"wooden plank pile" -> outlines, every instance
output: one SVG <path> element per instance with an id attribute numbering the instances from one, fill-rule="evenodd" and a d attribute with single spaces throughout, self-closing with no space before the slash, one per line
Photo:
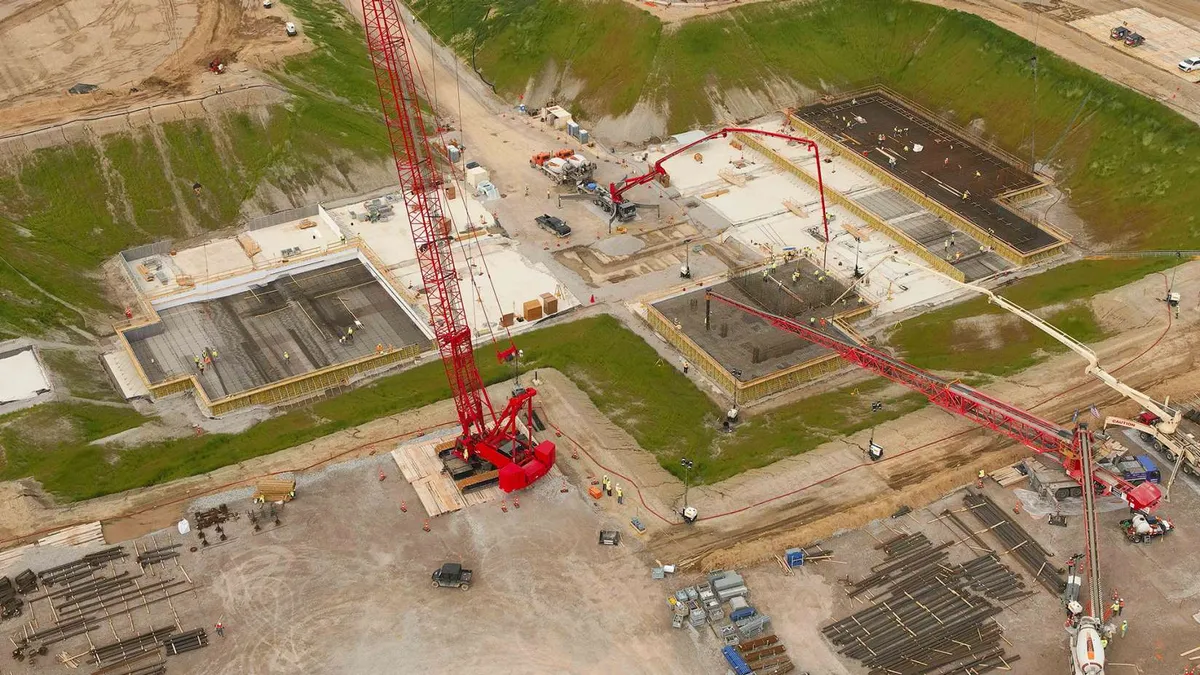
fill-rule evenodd
<path id="1" fill-rule="evenodd" d="M 269 478 L 258 481 L 254 498 L 258 503 L 273 502 L 288 502 L 295 498 L 296 483 L 295 479 Z"/>
<path id="2" fill-rule="evenodd" d="M 66 528 L 40 539 L 36 542 L 38 546 L 84 546 L 95 542 L 105 543 L 100 521 L 96 521 Z"/>
<path id="3" fill-rule="evenodd" d="M 990 473 L 989 476 L 1001 486 L 1006 487 L 1020 482 L 1028 478 L 1027 474 L 1023 473 L 1015 466 L 1004 467 Z"/>

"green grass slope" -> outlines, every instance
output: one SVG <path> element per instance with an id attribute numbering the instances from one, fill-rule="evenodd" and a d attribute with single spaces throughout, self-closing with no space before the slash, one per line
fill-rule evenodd
<path id="1" fill-rule="evenodd" d="M 300 195 L 319 182 L 343 184 L 349 161 L 380 161 L 388 152 L 386 136 L 379 120 L 374 80 L 360 25 L 333 0 L 292 0 L 287 3 L 306 26 L 306 34 L 317 44 L 316 52 L 288 59 L 275 74 L 293 96 L 286 105 L 273 107 L 266 116 L 232 112 L 204 122 L 176 122 L 130 134 L 109 135 L 91 144 L 78 144 L 39 151 L 0 174 L 0 337 L 41 333 L 61 324 L 84 325 L 84 318 L 63 302 L 87 312 L 114 312 L 104 298 L 94 271 L 103 261 L 124 248 L 162 238 L 187 236 L 186 221 L 205 231 L 234 225 L 243 206 L 264 180 L 288 194 Z M 190 188 L 196 181 L 204 188 L 198 196 Z"/>
<path id="2" fill-rule="evenodd" d="M 525 370 L 556 367 L 580 386 L 603 413 L 628 432 L 668 470 L 682 476 L 679 458 L 687 456 L 696 462 L 693 480 L 709 483 L 813 449 L 828 440 L 900 416 L 924 404 L 919 395 L 881 396 L 882 383 L 819 395 L 749 419 L 735 434 L 725 434 L 718 428 L 723 413 L 678 370 L 665 363 L 648 344 L 609 315 L 604 315 L 546 327 L 519 337 Z M 194 436 L 119 450 L 90 442 L 146 421 L 133 410 L 86 404 L 50 404 L 0 417 L 0 479 L 36 478 L 55 496 L 67 501 L 86 499 L 190 476 L 292 447 L 378 418 L 427 405 L 449 397 L 444 370 L 438 361 L 380 379 L 373 384 L 254 425 L 244 433 Z M 479 348 L 475 357 L 487 384 L 511 378 L 511 368 L 497 362 L 493 346 Z M 870 414 L 871 400 L 884 400 L 884 412 Z"/>
<path id="3" fill-rule="evenodd" d="M 659 103 L 668 113 L 671 132 L 714 122 L 713 105 L 731 87 L 762 91 L 767 80 L 782 79 L 816 91 L 840 91 L 879 82 L 964 125 L 979 120 L 985 136 L 1023 158 L 1031 157 L 1031 134 L 1040 162 L 1062 136 L 1053 160 L 1065 167 L 1060 182 L 1070 190 L 1070 203 L 1089 224 L 1097 241 L 1143 248 L 1200 248 L 1200 190 L 1193 189 L 1200 176 L 1200 131 L 1192 123 L 1159 104 L 1042 50 L 1038 50 L 1038 94 L 1034 101 L 1031 43 L 978 17 L 906 0 L 878 0 L 757 3 L 663 29 L 649 14 L 621 0 L 414 0 L 412 7 L 437 36 L 468 57 L 476 49 L 478 65 L 504 93 L 514 96 L 549 66 L 583 83 L 577 107 L 589 116 L 630 111 L 639 99 Z"/>

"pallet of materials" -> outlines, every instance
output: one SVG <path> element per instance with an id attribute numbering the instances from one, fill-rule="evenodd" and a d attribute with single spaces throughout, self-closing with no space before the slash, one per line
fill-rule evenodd
<path id="1" fill-rule="evenodd" d="M 261 246 L 248 234 L 243 233 L 237 236 L 237 241 L 249 259 L 262 252 Z"/>
<path id="2" fill-rule="evenodd" d="M 284 502 L 291 501 L 295 496 L 296 481 L 293 479 L 264 479 L 257 482 L 254 500 L 262 502 Z"/>
<path id="3" fill-rule="evenodd" d="M 1020 482 L 1029 477 L 1014 466 L 1009 466 L 992 472 L 988 475 L 1001 486 L 1006 487 Z"/>

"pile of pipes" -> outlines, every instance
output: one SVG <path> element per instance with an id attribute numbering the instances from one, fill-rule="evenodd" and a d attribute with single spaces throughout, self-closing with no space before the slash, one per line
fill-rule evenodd
<path id="1" fill-rule="evenodd" d="M 91 650 L 91 662 L 101 665 L 112 664 L 128 660 L 133 656 L 147 652 L 157 650 L 174 630 L 173 626 L 168 625 L 134 637 L 103 646 L 95 647 Z"/>
<path id="2" fill-rule="evenodd" d="M 86 633 L 99 627 L 100 623 L 88 617 L 57 622 L 55 625 L 35 632 L 24 626 L 21 634 L 13 638 L 17 645 L 12 653 L 12 657 L 19 662 L 24 661 L 28 658 L 32 662 L 36 656 L 47 654 L 49 645 Z"/>
<path id="3" fill-rule="evenodd" d="M 94 671 L 91 675 L 163 675 L 166 671 L 166 664 L 162 654 L 156 651 L 148 651 L 111 664 Z"/>
<path id="4" fill-rule="evenodd" d="M 173 635 L 165 642 L 166 651 L 168 655 L 174 655 L 198 649 L 208 645 L 209 643 L 207 635 L 203 627 L 186 632 Z"/>
<path id="5" fill-rule="evenodd" d="M 922 570 L 929 573 L 930 578 L 948 566 L 949 548 L 953 542 L 943 544 L 936 546 L 921 532 L 914 535 L 901 535 L 878 545 L 874 548 L 884 550 L 889 558 L 884 562 L 872 567 L 872 574 L 856 582 L 847 584 L 849 597 L 856 597 L 869 591 L 894 584 L 899 580 L 906 578 L 910 581 L 923 581 L 923 576 L 909 577 L 914 570 Z"/>
<path id="6" fill-rule="evenodd" d="M 67 589 L 55 600 L 57 593 L 50 596 L 59 621 L 101 613 L 108 618 L 134 611 L 186 591 L 177 587 L 188 585 L 185 580 L 170 579 L 143 585 L 137 581 L 143 577 L 132 577 L 125 572 L 115 577 L 99 577 L 80 587 Z"/>
<path id="7" fill-rule="evenodd" d="M 180 543 L 163 546 L 153 549 L 148 548 L 139 554 L 136 559 L 143 569 L 153 564 L 162 562 L 179 556 L 179 551 L 175 550 L 183 545 Z"/>
<path id="8" fill-rule="evenodd" d="M 947 565 L 945 546 L 934 546 L 923 534 L 902 536 L 880 545 L 889 553 L 889 559 L 875 567 L 875 573 L 851 586 L 851 595 L 873 589 L 874 602 L 867 608 L 822 628 L 823 633 L 843 654 L 862 662 L 872 675 L 945 675 L 965 672 L 982 674 L 1000 668 L 1006 669 L 1020 657 L 1003 653 L 1001 628 L 992 618 L 1001 610 L 985 598 L 972 592 L 971 588 L 979 586 L 998 594 L 1018 589 L 1019 580 L 1009 574 L 1008 578 L 981 558 L 958 566 Z"/>
<path id="9" fill-rule="evenodd" d="M 43 586 L 53 586 L 57 584 L 69 583 L 92 575 L 93 570 L 113 561 L 126 557 L 127 554 L 122 546 L 117 546 L 88 554 L 77 560 L 42 571 L 38 575 L 38 579 Z"/>
<path id="10" fill-rule="evenodd" d="M 1055 596 L 1059 596 L 1066 586 L 1062 576 L 1065 571 L 1054 567 L 1048 559 L 1053 555 L 1029 535 L 986 495 L 969 492 L 963 498 L 965 504 L 982 524 L 996 536 L 1005 549 L 1001 554 L 1012 554 L 1032 576 Z"/>
<path id="11" fill-rule="evenodd" d="M 989 598 L 1000 601 L 1014 601 L 1033 595 L 1035 591 L 1024 591 L 1024 583 L 1018 575 L 1000 562 L 995 553 L 988 553 L 948 571 L 946 576 L 961 574 L 966 578 L 971 588 L 982 593 Z"/>

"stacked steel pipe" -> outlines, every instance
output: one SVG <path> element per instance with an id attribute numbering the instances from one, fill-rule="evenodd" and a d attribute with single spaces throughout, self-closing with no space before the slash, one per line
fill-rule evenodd
<path id="1" fill-rule="evenodd" d="M 1057 597 L 1061 594 L 1065 586 L 1062 575 L 1064 571 L 1054 566 L 1049 559 L 1053 554 L 1043 548 L 986 495 L 968 492 L 963 499 L 965 504 L 982 524 L 1000 541 L 1004 548 L 1001 554 L 1012 554 L 1031 575 L 1035 579 Z"/>
<path id="2" fill-rule="evenodd" d="M 170 579 L 142 586 L 136 583 L 137 578 L 120 577 L 94 586 L 85 591 L 67 594 L 55 607 L 59 619 L 69 618 L 103 612 L 108 616 L 115 616 L 116 613 L 109 614 L 109 608 L 114 608 L 129 602 L 135 602 L 140 605 L 159 601 L 173 595 L 171 589 L 185 585 L 187 581 Z"/>
<path id="3" fill-rule="evenodd" d="M 1008 665 L 1020 657 L 1004 654 L 1000 626 L 992 619 L 1001 609 L 970 590 L 973 586 L 1001 596 L 1019 589 L 1020 580 L 980 558 L 953 567 L 946 562 L 946 545 L 934 546 L 923 534 L 900 537 L 882 545 L 889 553 L 889 559 L 874 568 L 874 573 L 849 588 L 851 596 L 870 588 L 880 591 L 871 607 L 823 628 L 823 633 L 843 654 L 861 661 L 873 675 L 947 675 L 951 673 L 985 673 Z"/>
<path id="4" fill-rule="evenodd" d="M 209 645 L 207 634 L 203 628 L 199 628 L 194 630 L 173 635 L 169 637 L 165 644 L 167 655 L 174 655 L 200 648 Z"/>
<path id="5" fill-rule="evenodd" d="M 164 656 L 156 651 L 141 653 L 100 668 L 92 673 L 92 675 L 162 675 L 167 671 Z"/>
<path id="6" fill-rule="evenodd" d="M 102 665 L 128 660 L 132 656 L 157 649 L 174 630 L 173 626 L 165 626 L 140 635 L 103 646 L 93 648 L 91 652 L 91 662 Z"/>
<path id="7" fill-rule="evenodd" d="M 182 543 L 177 543 L 152 549 L 148 549 L 139 554 L 136 559 L 139 564 L 144 568 L 156 563 L 163 562 L 169 559 L 179 557 L 179 551 L 174 549 L 181 547 Z"/>
<path id="8" fill-rule="evenodd" d="M 62 583 L 67 583 L 90 576 L 93 570 L 102 566 L 106 563 L 128 556 L 122 546 L 116 546 L 86 555 L 80 559 L 42 571 L 38 575 L 38 579 L 43 586 L 51 586 Z"/>

